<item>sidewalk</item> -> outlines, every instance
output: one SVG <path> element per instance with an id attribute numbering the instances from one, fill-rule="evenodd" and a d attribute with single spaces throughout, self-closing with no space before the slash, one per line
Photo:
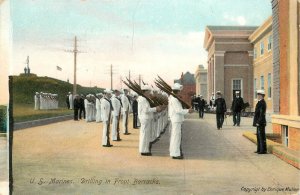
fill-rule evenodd
<path id="1" fill-rule="evenodd" d="M 9 182 L 8 173 L 8 146 L 7 137 L 1 136 L 0 137 L 0 195 L 8 195 L 9 191 L 9 185 L 8 180 Z"/>

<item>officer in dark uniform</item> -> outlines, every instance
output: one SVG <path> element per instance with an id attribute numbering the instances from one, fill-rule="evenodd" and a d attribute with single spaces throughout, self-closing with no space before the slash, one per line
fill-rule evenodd
<path id="1" fill-rule="evenodd" d="M 255 108 L 254 120 L 253 121 L 253 126 L 257 127 L 257 150 L 255 153 L 261 154 L 265 154 L 267 153 L 266 138 L 265 132 L 266 120 L 266 115 L 265 117 L 266 111 L 266 103 L 264 99 L 265 94 L 264 90 L 258 90 L 257 93 L 258 97 L 258 101 Z"/>
<path id="2" fill-rule="evenodd" d="M 222 127 L 224 120 L 224 116 L 226 112 L 227 108 L 226 107 L 226 103 L 224 99 L 225 98 L 222 98 L 220 90 L 219 92 L 218 90 L 216 94 L 217 96 L 215 100 L 214 106 L 216 107 L 216 115 L 217 127 L 219 131 Z"/>
<path id="3" fill-rule="evenodd" d="M 79 95 L 76 95 L 74 101 L 74 120 L 77 121 L 78 121 L 78 114 L 80 106 L 80 99 Z"/>
<path id="4" fill-rule="evenodd" d="M 205 101 L 206 100 L 204 100 L 202 95 L 199 95 L 199 97 L 197 99 L 198 104 L 199 118 L 203 118 L 204 116 Z"/>
<path id="5" fill-rule="evenodd" d="M 241 111 L 242 111 L 244 104 L 243 98 L 241 97 L 240 96 L 240 92 L 238 91 L 236 91 L 236 94 L 232 102 L 232 107 L 231 107 L 233 114 L 233 126 L 236 126 L 234 125 L 240 126 Z"/>
<path id="6" fill-rule="evenodd" d="M 137 98 L 137 94 L 134 94 L 133 97 L 132 109 L 133 113 L 133 128 L 136 129 L 138 128 L 138 105 Z"/>

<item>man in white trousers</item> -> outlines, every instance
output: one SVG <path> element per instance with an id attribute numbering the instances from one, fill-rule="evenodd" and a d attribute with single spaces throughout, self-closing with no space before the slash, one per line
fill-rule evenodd
<path id="1" fill-rule="evenodd" d="M 101 94 L 100 92 L 98 95 L 97 93 L 96 104 L 96 122 L 98 123 L 102 121 L 101 116 L 101 100 L 103 96 L 102 92 Z"/>
<path id="2" fill-rule="evenodd" d="M 110 100 L 112 91 L 110 89 L 106 89 L 104 92 L 104 97 L 101 101 L 101 115 L 103 123 L 102 146 L 105 147 L 110 147 L 114 146 L 110 144 L 110 136 L 109 138 L 110 130 L 110 119 L 111 117 L 112 105 Z"/>
<path id="3" fill-rule="evenodd" d="M 37 91 L 34 97 L 35 105 L 34 111 L 35 110 L 39 110 L 40 108 L 40 96 L 38 92 Z"/>
<path id="4" fill-rule="evenodd" d="M 120 136 L 119 121 L 121 113 L 122 105 L 120 97 L 120 91 L 115 89 L 114 94 L 111 99 L 112 106 L 113 108 L 112 115 L 113 119 L 112 124 L 112 140 L 115 141 L 121 141 Z"/>
<path id="5" fill-rule="evenodd" d="M 124 92 L 121 97 L 122 107 L 123 116 L 122 121 L 123 134 L 125 135 L 129 135 L 130 133 L 128 131 L 128 118 L 131 104 L 130 103 L 128 95 L 128 91 L 129 90 L 125 89 L 122 91 Z"/>
<path id="6" fill-rule="evenodd" d="M 183 155 L 181 149 L 181 130 L 182 124 L 184 120 L 184 116 L 188 113 L 192 113 L 194 111 L 190 108 L 191 109 L 183 109 L 182 105 L 178 99 L 172 96 L 170 96 L 169 101 L 169 106 L 170 118 L 172 126 L 171 132 L 170 145 L 170 156 L 174 159 L 183 159 Z M 172 87 L 173 92 L 176 94 L 182 89 L 181 85 L 177 83 L 175 83 Z"/>
<path id="7" fill-rule="evenodd" d="M 151 108 L 150 104 L 146 98 L 142 96 L 139 96 L 138 101 L 138 115 L 141 125 L 140 129 L 139 144 L 139 152 L 144 156 L 150 156 L 152 155 L 150 150 L 151 134 L 151 121 L 153 118 L 153 113 L 155 112 L 159 112 L 164 108 L 160 106 L 159 106 Z M 141 88 L 145 97 L 150 97 L 151 87 L 148 85 L 143 85 Z"/>
<path id="8" fill-rule="evenodd" d="M 70 91 L 69 93 L 69 97 L 70 109 L 73 109 L 74 101 L 73 103 L 74 99 L 73 101 L 73 95 Z"/>

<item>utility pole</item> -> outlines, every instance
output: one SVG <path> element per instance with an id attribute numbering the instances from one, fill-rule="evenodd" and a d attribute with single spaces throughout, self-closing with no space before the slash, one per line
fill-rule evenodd
<path id="1" fill-rule="evenodd" d="M 139 73 L 139 84 L 141 87 L 141 75 Z"/>
<path id="2" fill-rule="evenodd" d="M 113 88 L 113 74 L 112 65 L 111 63 L 110 70 L 111 84 L 111 91 Z"/>
<path id="3" fill-rule="evenodd" d="M 73 90 L 73 95 L 77 94 L 77 82 L 76 84 L 77 80 L 76 82 L 77 68 L 77 54 L 78 50 L 77 49 L 77 38 L 75 35 L 74 44 L 74 51 L 73 49 L 74 55 L 74 75 Z"/>
<path id="4" fill-rule="evenodd" d="M 74 72 L 73 79 L 74 77 L 73 86 L 73 95 L 77 94 L 77 54 L 79 53 L 83 53 L 79 51 L 78 50 L 77 40 L 78 42 L 77 37 L 78 36 L 75 36 L 74 41 L 74 48 L 71 50 L 64 50 L 67 52 L 73 53 L 74 55 Z"/>

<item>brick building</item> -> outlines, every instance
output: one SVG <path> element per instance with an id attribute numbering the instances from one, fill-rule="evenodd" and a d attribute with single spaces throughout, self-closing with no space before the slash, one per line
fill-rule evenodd
<path id="1" fill-rule="evenodd" d="M 240 91 L 245 102 L 253 103 L 253 83 L 253 46 L 248 39 L 249 37 L 257 28 L 252 26 L 206 26 L 205 32 L 204 47 L 208 53 L 208 94 L 214 93 L 220 90 L 226 100 L 226 104 L 230 107 L 235 91 Z"/>
<path id="2" fill-rule="evenodd" d="M 273 89 L 274 87 L 273 94 L 274 95 L 273 104 L 274 113 L 272 116 L 272 122 L 273 132 L 281 135 L 282 143 L 288 148 L 299 151 L 300 149 L 300 70 L 300 64 L 299 60 L 300 52 L 300 34 L 299 36 L 300 28 L 300 2 L 296 0 L 272 0 L 272 17 L 273 21 L 272 25 L 273 31 L 273 72 L 274 76 Z"/>
<path id="3" fill-rule="evenodd" d="M 195 95 L 196 87 L 194 76 L 194 75 L 189 72 L 186 72 L 184 75 L 182 72 L 180 79 L 174 80 L 174 83 L 178 83 L 182 85 L 183 85 L 183 89 L 181 91 L 179 95 L 181 96 L 184 101 L 190 104 L 191 100 L 191 96 Z"/>
<path id="4" fill-rule="evenodd" d="M 272 43 L 272 17 L 269 17 L 266 21 L 251 34 L 249 38 L 250 42 L 254 45 L 253 69 L 253 88 L 254 98 L 252 102 L 252 109 L 254 109 L 257 102 L 257 97 L 256 90 L 261 89 L 265 90 L 266 94 L 265 100 L 267 105 L 268 120 L 273 112 L 273 100 L 272 102 L 273 94 L 273 85 L 272 79 L 273 75 L 273 66 Z"/>
<path id="5" fill-rule="evenodd" d="M 207 84 L 207 69 L 205 69 L 203 65 L 198 65 L 194 77 L 195 75 L 196 89 L 196 95 L 202 95 L 204 99 L 208 100 L 209 99 L 208 95 Z"/>

